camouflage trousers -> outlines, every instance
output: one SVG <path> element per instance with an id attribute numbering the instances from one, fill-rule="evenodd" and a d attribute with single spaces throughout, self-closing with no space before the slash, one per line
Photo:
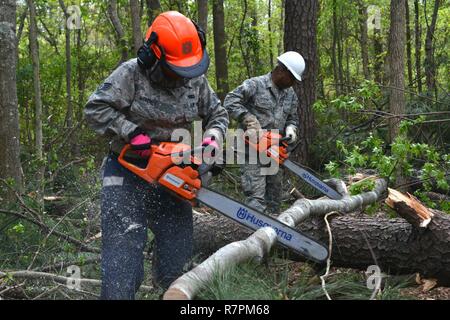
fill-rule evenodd
<path id="1" fill-rule="evenodd" d="M 262 174 L 261 170 L 264 166 L 257 164 L 247 164 L 241 166 L 241 183 L 245 197 L 246 195 L 245 203 L 251 207 L 259 211 L 271 214 L 279 214 L 282 194 L 282 169 L 280 168 L 276 174 L 270 175 L 266 175 Z"/>

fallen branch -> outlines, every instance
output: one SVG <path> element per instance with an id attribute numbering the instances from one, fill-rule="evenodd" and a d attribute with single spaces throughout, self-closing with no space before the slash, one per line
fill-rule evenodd
<path id="1" fill-rule="evenodd" d="M 41 267 L 35 268 L 33 271 L 47 272 L 53 270 L 62 270 L 72 265 L 80 265 L 84 266 L 97 263 L 101 261 L 101 256 L 97 256 L 95 257 L 84 259 L 81 263 L 79 259 L 74 261 L 60 262 L 52 265 Z"/>
<path id="2" fill-rule="evenodd" d="M 220 249 L 205 261 L 173 282 L 164 295 L 164 300 L 177 299 L 193 299 L 198 292 L 204 285 L 210 281 L 213 275 L 239 263 L 245 261 L 252 259 L 261 260 L 270 250 L 276 244 L 276 232 L 270 227 L 265 227 L 258 230 L 245 240 L 232 243 Z M 302 221 L 312 214 L 317 215 L 323 215 L 332 211 L 351 212 L 365 205 L 375 202 L 386 189 L 387 185 L 385 180 L 380 179 L 376 181 L 374 192 L 373 191 L 350 197 L 347 195 L 341 200 L 320 199 L 314 200 L 300 199 L 290 208 L 281 214 L 277 219 L 294 228 L 301 221 Z M 343 191 L 344 183 L 334 180 L 332 182 Z"/>
<path id="3" fill-rule="evenodd" d="M 50 281 L 61 284 L 66 285 L 73 282 L 74 278 L 71 278 L 54 274 L 42 272 L 24 270 L 22 271 L 18 271 L 4 272 L 0 271 L 0 279 L 5 278 L 19 279 L 26 280 L 39 280 Z M 101 280 L 81 278 L 79 279 L 75 279 L 80 281 L 80 286 L 86 285 L 90 285 L 96 287 L 101 287 Z M 154 287 L 150 286 L 141 285 L 139 289 L 144 292 L 154 292 Z"/>
<path id="4" fill-rule="evenodd" d="M 405 195 L 402 193 L 394 189 L 388 188 L 389 194 L 385 202 L 388 206 L 394 209 L 399 215 L 405 219 L 414 226 L 423 228 L 427 227 L 431 220 L 434 215 L 430 210 L 426 207 L 416 198 L 410 194 Z"/>
<path id="5" fill-rule="evenodd" d="M 0 213 L 8 214 L 13 215 L 20 218 L 30 222 L 34 224 L 46 232 L 50 233 L 54 236 L 56 236 L 73 244 L 87 252 L 100 253 L 100 249 L 91 247 L 76 239 L 59 231 L 53 230 L 48 226 L 44 223 L 27 216 L 24 214 L 16 211 L 6 210 L 0 209 Z"/>

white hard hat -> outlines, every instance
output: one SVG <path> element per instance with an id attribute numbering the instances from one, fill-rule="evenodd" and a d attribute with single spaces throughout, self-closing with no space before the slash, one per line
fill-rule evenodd
<path id="1" fill-rule="evenodd" d="M 281 62 L 294 76 L 298 81 L 302 81 L 302 75 L 305 69 L 305 62 L 303 57 L 298 53 L 294 51 L 287 51 L 281 55 L 277 58 L 279 62 Z"/>

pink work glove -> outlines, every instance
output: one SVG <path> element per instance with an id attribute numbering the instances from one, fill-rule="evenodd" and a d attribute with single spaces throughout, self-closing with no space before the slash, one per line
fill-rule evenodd
<path id="1" fill-rule="evenodd" d="M 130 143 L 134 152 L 143 158 L 148 158 L 150 155 L 151 138 L 147 135 L 143 133 L 137 135 L 130 140 Z"/>

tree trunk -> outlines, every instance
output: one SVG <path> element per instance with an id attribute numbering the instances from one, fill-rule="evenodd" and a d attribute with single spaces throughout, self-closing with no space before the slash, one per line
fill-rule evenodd
<path id="1" fill-rule="evenodd" d="M 71 86 L 72 67 L 71 64 L 71 51 L 70 34 L 70 30 L 68 27 L 67 23 L 65 23 L 65 44 L 66 66 L 66 96 L 67 104 L 66 119 L 66 123 L 68 128 L 72 128 L 73 124 L 73 109 L 72 105 Z M 70 15 L 67 13 L 66 7 L 63 0 L 59 0 L 60 6 L 65 16 L 66 22 Z"/>
<path id="2" fill-rule="evenodd" d="M 389 39 L 389 74 L 390 90 L 389 105 L 390 111 L 393 115 L 404 114 L 405 110 L 404 83 L 404 62 L 405 40 L 405 0 L 391 0 L 391 7 L 390 22 L 391 20 Z M 389 137 L 391 144 L 398 135 L 400 119 L 395 117 L 389 119 Z"/>
<path id="3" fill-rule="evenodd" d="M 17 55 L 16 20 L 16 0 L 0 1 L 0 150 L 0 179 L 13 179 L 19 191 L 22 185 L 22 172 L 20 160 L 20 143 L 18 102 L 17 97 L 16 77 Z M 9 190 L 4 195 L 0 190 L 0 199 L 4 196 L 8 200 L 12 200 L 14 196 Z"/>
<path id="4" fill-rule="evenodd" d="M 179 12 L 185 15 L 187 14 L 186 1 L 184 0 L 169 0 L 169 10 L 174 10 Z"/>
<path id="5" fill-rule="evenodd" d="M 260 45 L 261 43 L 259 35 L 258 24 L 258 3 L 254 1 L 251 11 L 251 15 L 252 19 L 251 26 L 252 39 L 249 43 L 253 52 L 253 74 L 255 75 L 259 75 L 263 73 L 263 64 L 260 60 Z"/>
<path id="6" fill-rule="evenodd" d="M 319 4 L 317 0 L 299 0 L 301 1 L 286 0 L 285 7 L 285 28 L 284 41 L 286 50 L 293 50 L 299 52 L 304 57 L 306 64 L 306 69 L 303 75 L 301 83 L 294 86 L 299 99 L 298 111 L 300 124 L 299 129 L 300 145 L 297 149 L 293 158 L 304 164 L 308 164 L 310 157 L 310 146 L 315 133 L 315 122 L 312 107 L 316 99 L 316 79 L 318 71 L 318 63 L 317 42 L 316 35 Z"/>
<path id="7" fill-rule="evenodd" d="M 341 93 L 345 93 L 346 92 L 348 88 L 344 84 L 344 78 L 343 47 L 344 43 L 343 42 L 343 33 L 342 12 L 342 8 L 340 11 L 341 15 L 340 13 L 339 17 L 336 11 L 336 28 L 335 33 L 336 31 L 337 47 L 337 66 L 339 78 L 340 89 Z"/>
<path id="8" fill-rule="evenodd" d="M 369 65 L 368 42 L 368 37 L 367 18 L 368 20 L 367 12 L 367 8 L 362 1 L 358 1 L 359 15 L 360 37 L 361 54 L 362 60 L 362 65 L 364 77 L 368 81 L 370 78 Z"/>
<path id="9" fill-rule="evenodd" d="M 208 21 L 208 0 L 197 0 L 198 16 L 198 23 L 201 28 L 207 33 Z"/>
<path id="10" fill-rule="evenodd" d="M 21 36 L 22 36 L 23 30 L 25 24 L 25 20 L 28 13 L 28 8 L 26 4 L 25 3 L 25 7 L 21 15 L 20 14 L 19 22 L 19 26 L 17 32 L 17 46 L 20 42 Z"/>
<path id="11" fill-rule="evenodd" d="M 407 59 L 407 65 L 408 83 L 408 87 L 412 87 L 413 82 L 412 67 L 412 62 L 411 41 L 411 33 L 410 18 L 410 14 L 408 0 L 405 0 L 405 4 L 406 32 Z"/>
<path id="12" fill-rule="evenodd" d="M 150 26 L 155 18 L 162 12 L 161 5 L 159 0 L 146 0 L 147 6 L 148 24 L 147 22 L 148 26 Z"/>
<path id="13" fill-rule="evenodd" d="M 224 11 L 223 0 L 213 0 L 213 19 L 214 39 L 215 61 L 216 71 L 217 93 L 222 102 L 229 91 L 228 76 L 227 56 L 226 49 L 226 40 L 224 20 Z"/>
<path id="14" fill-rule="evenodd" d="M 246 42 L 246 47 L 244 47 L 244 42 L 245 38 L 247 38 L 245 34 L 245 23 L 247 18 L 248 6 L 248 2 L 247 0 L 243 0 L 242 17 L 240 25 L 240 29 L 238 37 L 239 39 L 239 44 L 242 55 L 242 58 L 247 71 L 247 78 L 251 78 L 253 74 L 252 69 L 252 63 L 248 50 L 248 46 Z"/>
<path id="15" fill-rule="evenodd" d="M 360 214 L 338 215 L 331 215 L 328 219 L 333 238 L 331 261 L 333 266 L 366 270 L 369 265 L 378 265 L 384 273 L 393 274 L 411 274 L 419 272 L 423 277 L 437 278 L 441 285 L 450 285 L 450 216 L 434 211 L 435 215 L 426 229 L 414 227 L 402 218 L 369 217 Z M 234 222 L 218 214 L 201 214 L 197 212 L 194 215 L 194 253 L 207 257 L 219 249 L 233 242 L 248 238 L 251 232 Z M 322 217 L 314 217 L 309 220 L 302 222 L 296 227 L 328 246 L 328 232 Z M 296 255 L 288 255 L 295 260 L 304 260 Z M 291 208 L 299 208 L 300 203 L 295 203 Z"/>
<path id="16" fill-rule="evenodd" d="M 334 83 L 336 94 L 337 96 L 341 95 L 341 81 L 339 77 L 338 69 L 337 56 L 337 44 L 338 40 L 337 27 L 337 19 L 336 4 L 336 0 L 333 0 L 333 6 L 332 23 L 333 27 L 332 46 L 332 52 L 331 59 L 333 70 L 333 75 Z"/>
<path id="17" fill-rule="evenodd" d="M 40 72 L 39 52 L 37 34 L 36 6 L 33 0 L 27 0 L 30 13 L 29 26 L 30 24 L 29 37 L 30 54 L 32 59 L 33 71 L 34 96 L 35 110 L 35 157 L 40 162 L 43 160 L 43 145 L 42 122 L 42 102 L 41 95 Z M 44 176 L 44 167 L 40 163 L 37 171 L 37 180 L 39 185 L 42 185 Z M 39 194 L 37 198 L 41 198 L 44 194 Z M 39 187 L 39 193 L 42 193 L 41 187 Z"/>
<path id="18" fill-rule="evenodd" d="M 285 29 L 284 24 L 285 24 L 286 0 L 281 0 L 280 17 L 279 29 L 281 34 Z M 284 36 L 279 35 L 278 51 L 278 55 L 281 55 L 284 51 L 284 46 L 285 48 L 284 41 Z"/>
<path id="19" fill-rule="evenodd" d="M 433 41 L 436 24 L 438 15 L 438 11 L 440 3 L 440 0 L 435 0 L 431 23 L 427 28 L 427 31 L 425 43 L 425 59 L 424 64 L 428 94 L 433 96 L 433 93 L 437 99 L 436 86 L 436 66 L 434 58 L 434 46 Z"/>
<path id="20" fill-rule="evenodd" d="M 110 0 L 107 9 L 108 15 L 114 28 L 119 46 L 121 51 L 121 58 L 119 62 L 119 64 L 120 64 L 128 59 L 128 54 L 127 41 L 125 35 L 125 33 L 119 18 L 117 8 L 117 0 Z"/>
<path id="21" fill-rule="evenodd" d="M 415 59 L 416 75 L 416 79 L 418 91 L 419 94 L 423 93 L 422 92 L 422 85 L 421 62 L 421 32 L 420 19 L 419 0 L 415 0 L 414 2 L 415 14 Z"/>
<path id="22" fill-rule="evenodd" d="M 268 0 L 268 20 L 267 25 L 268 23 L 269 47 L 269 64 L 272 71 L 274 68 L 274 64 L 273 45 L 272 24 L 272 1 L 270 0 Z"/>
<path id="23" fill-rule="evenodd" d="M 143 41 L 141 26 L 140 8 L 139 1 L 137 0 L 130 0 L 130 7 L 131 17 L 132 31 L 133 49 L 133 53 L 136 54 L 138 50 L 142 45 Z"/>
<path id="24" fill-rule="evenodd" d="M 373 40 L 375 60 L 374 63 L 374 68 L 375 82 L 380 84 L 383 83 L 383 56 L 382 58 L 383 52 L 383 47 L 381 29 L 375 27 L 373 33 Z"/>

